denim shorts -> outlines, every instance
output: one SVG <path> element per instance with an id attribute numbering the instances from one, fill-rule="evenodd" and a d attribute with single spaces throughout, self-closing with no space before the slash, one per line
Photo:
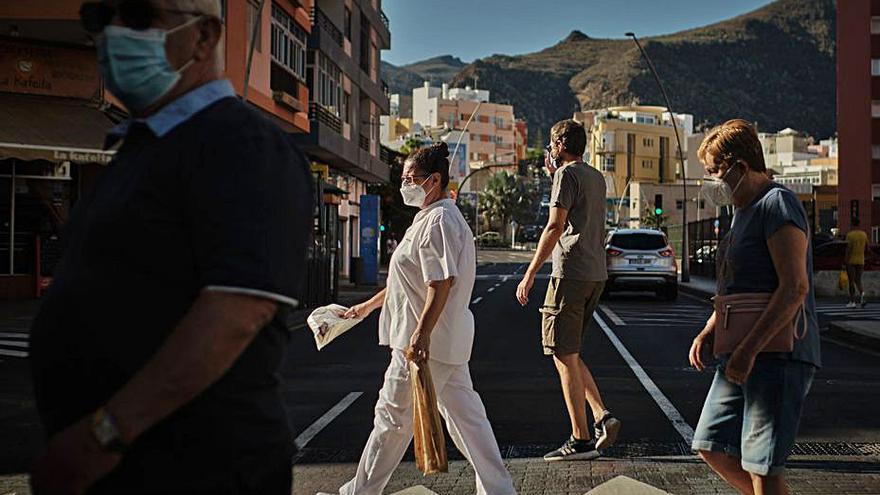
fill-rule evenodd
<path id="1" fill-rule="evenodd" d="M 759 357 L 746 383 L 741 386 L 728 381 L 724 374 L 726 358 L 718 365 L 714 379 L 707 397 L 695 432 L 692 449 L 698 451 L 722 452 L 740 459 L 744 471 L 764 476 L 775 476 L 783 473 L 786 461 L 794 445 L 804 402 L 811 386 L 815 370 L 811 364 L 785 359 L 763 359 Z"/>

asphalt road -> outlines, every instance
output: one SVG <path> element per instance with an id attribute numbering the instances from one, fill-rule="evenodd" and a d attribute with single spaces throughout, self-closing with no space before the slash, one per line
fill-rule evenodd
<path id="1" fill-rule="evenodd" d="M 686 433 L 696 425 L 712 374 L 698 373 L 687 367 L 687 349 L 711 310 L 702 299 L 683 294 L 677 302 L 660 302 L 649 294 L 616 294 L 604 302 L 597 314 L 605 326 L 591 324 L 582 355 L 593 371 L 608 407 L 624 422 L 618 445 L 607 454 L 618 457 L 667 456 L 687 454 Z M 481 394 L 503 455 L 509 458 L 536 457 L 557 446 L 569 435 L 568 422 L 556 373 L 550 360 L 541 354 L 539 306 L 548 282 L 545 276 L 537 281 L 530 304 L 523 308 L 514 300 L 514 292 L 529 253 L 496 253 L 482 256 L 471 307 L 476 319 L 476 334 L 471 369 L 476 389 Z M 318 353 L 308 329 L 294 330 L 283 373 L 292 429 L 302 448 L 297 463 L 356 462 L 372 427 L 373 409 L 390 353 L 377 345 L 377 313 L 323 350 Z M 877 352 L 850 344 L 841 345 L 823 339 L 824 368 L 818 373 L 804 415 L 796 453 L 828 455 L 880 455 L 880 360 Z M 27 357 L 0 357 L 0 474 L 24 472 L 41 443 L 41 434 L 33 408 Z M 822 301 L 823 321 L 839 317 L 839 301 Z M 880 312 L 868 309 L 858 317 L 880 319 Z M 450 457 L 458 456 L 450 447 Z"/>
<path id="2" fill-rule="evenodd" d="M 700 330 L 712 309 L 703 299 L 683 294 L 677 302 L 661 302 L 649 294 L 616 294 L 604 302 L 598 313 L 608 330 L 592 322 L 582 355 L 596 378 L 607 405 L 624 423 L 618 444 L 608 455 L 627 457 L 688 454 L 687 433 L 695 427 L 712 377 L 711 372 L 698 373 L 688 366 L 687 353 L 693 336 Z M 557 375 L 550 360 L 542 355 L 540 344 L 540 316 L 537 310 L 547 285 L 547 279 L 538 280 L 529 304 L 523 309 L 514 299 L 515 288 L 525 267 L 524 263 L 491 263 L 480 266 L 471 307 L 476 319 L 476 334 L 471 369 L 476 390 L 481 394 L 504 457 L 535 457 L 559 445 L 570 433 Z M 320 352 L 315 351 L 307 330 L 294 336 L 285 373 L 294 430 L 309 440 L 297 462 L 356 462 L 372 427 L 372 412 L 389 358 L 388 349 L 378 347 L 375 315 Z M 875 406 L 880 398 L 880 361 L 873 351 L 823 341 L 824 368 L 818 373 L 804 415 L 796 452 L 807 454 L 841 455 L 880 454 L 880 417 Z M 838 303 L 825 302 L 831 308 Z"/>

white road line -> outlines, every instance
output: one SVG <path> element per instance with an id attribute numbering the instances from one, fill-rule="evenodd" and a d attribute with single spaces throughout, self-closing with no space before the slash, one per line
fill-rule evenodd
<path id="1" fill-rule="evenodd" d="M 615 325 L 622 326 L 626 326 L 626 322 L 623 320 L 613 311 L 606 305 L 603 304 L 599 306 L 606 314 L 612 321 Z"/>
<path id="2" fill-rule="evenodd" d="M 29 342 L 25 341 L 14 341 L 0 340 L 0 345 L 2 345 L 12 347 L 28 348 L 29 346 Z"/>
<path id="3" fill-rule="evenodd" d="M 699 297 L 685 292 L 679 292 L 679 295 L 699 302 L 705 305 L 707 305 L 711 306 L 712 304 L 711 300 L 707 298 L 703 297 Z"/>
<path id="4" fill-rule="evenodd" d="M 28 339 L 30 334 L 26 333 L 16 333 L 4 332 L 0 332 L 0 338 L 15 338 Z"/>
<path id="5" fill-rule="evenodd" d="M 295 446 L 299 449 L 303 448 L 319 433 L 364 393 L 362 392 L 351 392 L 340 401 L 317 420 L 296 437 L 294 441 Z"/>
<path id="6" fill-rule="evenodd" d="M 487 289 L 487 292 L 490 293 L 494 291 L 495 289 L 495 287 L 491 287 Z"/>
<path id="7" fill-rule="evenodd" d="M 593 313 L 593 317 L 611 341 L 619 353 L 627 363 L 641 383 L 670 421 L 672 425 L 677 431 L 688 445 L 692 443 L 694 432 L 693 428 L 688 424 L 680 413 L 671 402 L 656 385 L 626 348 L 613 331 L 601 317 L 597 313 Z"/>
<path id="8" fill-rule="evenodd" d="M 501 283 L 497 283 L 493 286 L 496 288 L 500 287 L 501 285 Z"/>
<path id="9" fill-rule="evenodd" d="M 471 305 L 475 305 L 479 303 L 482 299 L 482 297 L 476 297 L 471 303 Z"/>
<path id="10" fill-rule="evenodd" d="M 23 357 L 28 357 L 28 352 L 11 350 L 0 349 L 0 356 L 18 357 L 25 358 Z"/>
<path id="11" fill-rule="evenodd" d="M 503 275 L 501 279 L 502 283 L 503 283 L 507 282 L 510 278 L 510 276 L 506 275 L 504 277 Z"/>

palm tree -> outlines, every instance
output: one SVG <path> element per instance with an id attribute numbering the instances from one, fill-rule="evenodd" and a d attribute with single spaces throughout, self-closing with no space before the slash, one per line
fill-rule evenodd
<path id="1" fill-rule="evenodd" d="M 492 175 L 483 191 L 478 192 L 479 209 L 488 220 L 490 226 L 494 223 L 500 226 L 500 232 L 505 239 L 509 240 L 507 226 L 511 220 L 522 226 L 534 221 L 536 214 L 536 206 L 538 198 L 538 190 L 534 182 L 524 177 L 516 176 L 505 171 L 500 171 Z"/>

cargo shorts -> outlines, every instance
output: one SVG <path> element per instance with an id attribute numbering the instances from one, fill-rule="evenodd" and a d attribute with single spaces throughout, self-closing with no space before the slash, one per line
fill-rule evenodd
<path id="1" fill-rule="evenodd" d="M 551 277 L 543 305 L 540 310 L 542 314 L 542 344 L 545 355 L 557 355 L 561 356 L 580 353 L 585 332 L 597 307 L 605 285 L 605 281 L 580 281 L 562 278 Z"/>

